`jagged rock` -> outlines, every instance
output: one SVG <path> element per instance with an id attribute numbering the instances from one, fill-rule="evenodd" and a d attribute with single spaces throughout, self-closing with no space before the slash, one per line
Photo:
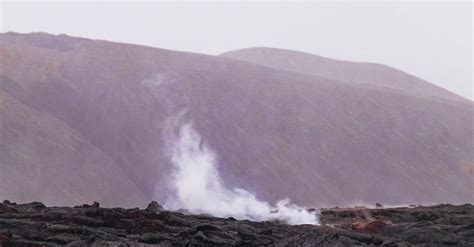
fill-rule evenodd
<path id="1" fill-rule="evenodd" d="M 75 222 L 77 224 L 94 227 L 99 227 L 104 225 L 104 221 L 100 219 L 96 219 L 91 217 L 79 215 L 80 216 L 74 216 L 73 218 L 73 222 Z"/>
<path id="2" fill-rule="evenodd" d="M 391 222 L 387 221 L 377 220 L 373 220 L 369 222 L 366 222 L 358 220 L 353 223 L 352 224 L 352 229 L 356 230 L 360 232 L 375 234 L 383 227 L 389 224 Z"/>
<path id="3" fill-rule="evenodd" d="M 4 246 L 8 244 L 12 236 L 12 234 L 10 232 L 6 231 L 0 231 L 0 246 Z"/>
<path id="4" fill-rule="evenodd" d="M 95 201 L 94 200 L 93 204 L 84 204 L 80 206 L 75 206 L 75 208 L 88 208 L 92 207 L 94 208 L 98 208 L 100 207 L 100 203 L 99 203 Z"/>
<path id="5" fill-rule="evenodd" d="M 43 203 L 39 202 L 33 202 L 29 203 L 21 204 L 12 203 L 6 200 L 6 201 L 3 202 L 11 207 L 15 208 L 18 212 L 23 213 L 39 213 L 44 209 L 46 209 L 46 207 Z"/>
<path id="6" fill-rule="evenodd" d="M 9 205 L 4 203 L 0 203 L 0 214 L 9 213 L 18 213 L 17 209 Z"/>
<path id="7" fill-rule="evenodd" d="M 68 233 L 62 233 L 60 234 L 54 235 L 45 239 L 49 242 L 53 242 L 59 244 L 67 244 L 73 242 L 80 241 L 81 239 L 81 237 L 74 234 Z"/>
<path id="8" fill-rule="evenodd" d="M 156 244 L 161 243 L 165 241 L 169 241 L 173 239 L 172 237 L 161 234 L 153 233 L 144 233 L 146 234 L 142 234 L 139 238 L 139 241 L 142 242 L 152 244 Z"/>
<path id="9" fill-rule="evenodd" d="M 147 206 L 146 210 L 151 212 L 158 213 L 164 210 L 164 208 L 157 202 L 155 201 L 151 201 L 153 202 L 150 202 Z"/>
<path id="10" fill-rule="evenodd" d="M 445 245 L 464 246 L 474 246 L 474 205 L 443 205 L 428 207 L 371 209 L 361 208 L 338 208 L 321 210 L 321 226 L 306 225 L 292 226 L 276 222 L 256 222 L 200 215 L 183 214 L 176 212 L 133 209 L 111 208 L 102 208 L 98 205 L 85 205 L 78 207 L 46 207 L 40 203 L 18 204 L 8 202 L 2 204 L 17 212 L 0 214 L 0 246 L 141 246 L 148 245 L 171 246 L 296 246 L 342 246 L 365 245 L 405 246 L 416 245 L 426 245 L 441 246 Z"/>

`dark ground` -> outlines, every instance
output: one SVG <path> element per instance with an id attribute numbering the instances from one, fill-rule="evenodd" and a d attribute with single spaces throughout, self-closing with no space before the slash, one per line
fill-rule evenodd
<path id="1" fill-rule="evenodd" d="M 150 245 L 167 246 L 218 246 L 227 245 L 250 246 L 260 245 L 291 246 L 342 246 L 365 245 L 402 246 L 416 245 L 423 246 L 441 246 L 445 245 L 466 246 L 474 246 L 474 206 L 469 204 L 457 206 L 444 204 L 439 206 L 377 209 L 356 208 L 344 209 L 321 209 L 321 226 L 305 225 L 291 226 L 275 222 L 254 222 L 229 218 L 218 218 L 202 215 L 187 215 L 176 212 L 163 211 L 160 205 L 152 203 L 145 209 L 102 208 L 97 204 L 72 207 L 46 207 L 41 203 L 17 204 L 6 201 L 0 205 L 0 246 L 54 246 L 58 245 L 79 246 L 146 246 Z"/>

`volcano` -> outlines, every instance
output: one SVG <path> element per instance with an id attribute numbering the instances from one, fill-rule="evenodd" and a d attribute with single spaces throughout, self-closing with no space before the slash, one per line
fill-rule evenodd
<path id="1" fill-rule="evenodd" d="M 259 199 L 273 202 L 286 197 L 299 204 L 318 207 L 380 202 L 387 205 L 474 202 L 474 152 L 473 137 L 474 103 L 416 77 L 384 65 L 338 61 L 303 53 L 266 48 L 247 49 L 214 56 L 60 35 L 4 33 L 0 38 L 0 197 L 18 202 L 41 201 L 49 205 L 75 205 L 88 201 L 99 201 L 102 205 L 129 207 L 143 205 L 152 200 L 165 201 L 171 192 L 169 181 L 172 165 L 168 155 L 165 134 L 171 119 L 179 116 L 192 123 L 202 139 L 217 154 L 218 170 L 226 186 L 242 188 L 255 194 Z"/>

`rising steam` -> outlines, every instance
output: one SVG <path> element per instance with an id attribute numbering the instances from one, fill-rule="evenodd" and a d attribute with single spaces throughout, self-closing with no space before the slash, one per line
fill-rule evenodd
<path id="1" fill-rule="evenodd" d="M 188 123 L 181 126 L 178 134 L 172 143 L 171 160 L 174 167 L 174 173 L 172 179 L 172 185 L 176 195 L 166 202 L 166 207 L 173 209 L 184 208 L 194 213 L 205 213 L 220 217 L 232 217 L 240 219 L 247 219 L 259 221 L 280 220 L 290 224 L 318 224 L 317 217 L 314 212 L 309 212 L 303 208 L 290 203 L 288 199 L 279 201 L 274 207 L 267 202 L 257 200 L 255 196 L 249 192 L 239 188 L 229 189 L 225 187 L 218 173 L 215 153 L 206 145 L 202 143 L 199 134 L 193 129 L 192 124 Z"/>

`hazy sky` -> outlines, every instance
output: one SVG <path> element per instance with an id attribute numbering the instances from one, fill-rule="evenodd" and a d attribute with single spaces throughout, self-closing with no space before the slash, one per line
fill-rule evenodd
<path id="1" fill-rule="evenodd" d="M 463 3 L 428 3 L 348 2 L 326 3 L 319 2 L 293 3 L 286 2 L 274 3 L 270 2 L 260 3 L 239 2 L 228 3 L 196 2 L 192 3 L 150 2 L 141 3 L 129 2 L 112 3 L 84 2 L 53 2 L 45 3 L 9 2 L 1 1 L 1 31 L 29 32 L 40 31 L 57 34 L 64 33 L 69 35 L 139 44 L 163 48 L 211 54 L 217 54 L 236 49 L 259 46 L 276 47 L 303 51 L 337 59 L 383 63 L 408 72 L 468 98 L 474 99 L 474 90 L 472 80 L 472 30 L 472 3 L 468 1 Z"/>

